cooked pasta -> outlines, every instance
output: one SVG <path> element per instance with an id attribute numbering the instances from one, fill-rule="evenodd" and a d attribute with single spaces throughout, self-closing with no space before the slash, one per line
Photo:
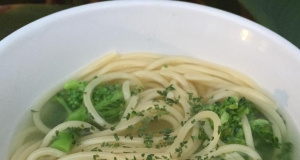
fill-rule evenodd
<path id="1" fill-rule="evenodd" d="M 229 68 L 205 61 L 183 56 L 170 56 L 148 53 L 136 53 L 120 54 L 112 52 L 95 61 L 76 74 L 71 81 L 54 89 L 33 106 L 32 111 L 34 126 L 23 133 L 31 134 L 38 132 L 45 135 L 42 139 L 26 140 L 26 134 L 22 140 L 23 144 L 12 155 L 11 160 L 80 160 L 117 159 L 121 160 L 142 159 L 230 159 L 234 160 L 249 159 L 257 160 L 267 157 L 261 154 L 257 142 L 262 141 L 260 145 L 273 146 L 267 159 L 275 159 L 280 152 L 280 145 L 286 142 L 286 127 L 283 120 L 277 111 L 278 107 L 275 101 L 263 92 L 253 80 L 242 74 Z M 43 110 L 50 105 L 60 106 L 48 109 L 46 114 L 62 112 L 63 119 L 50 126 L 51 116 L 49 121 L 44 117 Z M 83 86 L 79 91 L 73 88 Z M 262 127 L 266 130 L 257 130 L 257 127 Z M 117 88 L 122 92 L 116 92 Z M 59 112 L 54 110 L 60 108 Z"/>

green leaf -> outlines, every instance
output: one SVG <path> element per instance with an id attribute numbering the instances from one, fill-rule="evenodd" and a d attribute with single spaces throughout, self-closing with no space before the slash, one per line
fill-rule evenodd
<path id="1" fill-rule="evenodd" d="M 230 117 L 230 116 L 226 111 L 224 112 L 223 112 L 220 119 L 221 119 L 221 124 L 223 124 L 227 122 L 228 122 L 228 121 Z"/>

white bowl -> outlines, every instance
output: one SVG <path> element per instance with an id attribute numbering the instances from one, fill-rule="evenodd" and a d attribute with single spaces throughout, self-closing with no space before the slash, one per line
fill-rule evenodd
<path id="1" fill-rule="evenodd" d="M 300 77 L 300 53 L 298 49 L 286 40 L 269 30 L 253 22 L 226 12 L 204 6 L 180 2 L 160 1 L 114 1 L 97 3 L 74 8 L 50 15 L 34 22 L 18 30 L 0 42 L 0 121 L 1 125 L 0 132 L 0 159 L 7 159 L 10 144 L 17 125 L 34 102 L 43 94 L 61 82 L 78 69 L 110 50 L 116 50 L 122 53 L 134 51 L 146 51 L 170 54 L 184 54 L 229 66 L 248 75 L 257 81 L 260 86 L 272 94 L 285 110 L 283 117 L 291 117 L 292 121 L 296 123 L 296 130 L 289 134 L 299 134 L 300 111 L 299 104 L 300 87 L 299 83 Z"/>

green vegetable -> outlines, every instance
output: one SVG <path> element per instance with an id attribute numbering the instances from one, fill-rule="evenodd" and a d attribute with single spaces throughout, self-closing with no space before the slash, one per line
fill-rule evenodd
<path id="1" fill-rule="evenodd" d="M 292 143 L 288 142 L 284 143 L 283 142 L 281 149 L 281 153 L 277 155 L 277 159 L 280 160 L 292 160 L 292 155 L 293 147 Z"/>
<path id="2" fill-rule="evenodd" d="M 250 121 L 250 124 L 252 132 L 255 136 L 259 136 L 261 139 L 262 140 L 266 142 L 266 143 L 271 145 L 271 146 L 275 148 L 279 148 L 279 145 L 278 140 L 274 135 L 271 126 L 270 122 L 264 119 L 258 119 Z"/>
<path id="3" fill-rule="evenodd" d="M 81 82 L 74 80 L 72 80 L 64 84 L 64 89 L 57 94 L 57 97 L 59 97 L 63 99 L 70 108 L 71 109 L 75 109 L 79 108 L 83 101 L 83 97 L 84 91 L 87 85 L 87 82 Z"/>
<path id="4" fill-rule="evenodd" d="M 50 145 L 50 147 L 57 149 L 63 152 L 67 153 L 76 145 L 78 140 L 80 137 L 81 136 L 88 134 L 90 134 L 90 129 L 88 128 L 81 128 L 71 127 L 73 128 L 68 128 L 60 132 L 58 132 L 57 131 L 56 136 L 54 136 L 52 141 Z"/>
<path id="5" fill-rule="evenodd" d="M 92 117 L 90 114 L 88 114 L 86 107 L 82 104 L 79 108 L 75 110 L 70 114 L 69 115 L 66 120 L 67 121 L 83 121 L 88 122 L 92 121 L 93 118 Z"/>
<path id="6" fill-rule="evenodd" d="M 252 103 L 244 98 L 239 99 L 236 97 L 229 97 L 222 102 L 217 102 L 214 107 L 213 110 L 215 112 L 221 117 L 221 121 L 222 125 L 220 129 L 221 131 L 221 138 L 225 143 L 232 144 L 241 144 L 245 145 L 244 133 L 243 132 L 242 125 L 241 121 L 243 116 L 249 114 L 249 109 L 250 111 L 254 107 Z"/>
<path id="7" fill-rule="evenodd" d="M 197 98 L 193 97 L 192 94 L 189 94 L 189 103 L 191 106 L 190 113 L 191 117 L 199 112 L 207 110 L 208 111 L 213 111 L 220 117 L 222 126 L 218 128 L 221 134 L 220 139 L 224 142 L 228 144 L 239 144 L 246 145 L 241 121 L 243 116 L 246 115 L 250 124 L 254 141 L 255 148 L 263 159 L 269 159 L 270 155 L 274 154 L 275 149 L 279 149 L 281 145 L 278 142 L 278 138 L 274 134 L 270 123 L 259 110 L 256 109 L 253 103 L 249 101 L 244 98 L 239 99 L 236 97 L 229 97 L 222 101 L 211 104 L 203 104 L 201 101 L 201 97 Z M 279 159 L 287 159 L 291 158 L 291 150 L 292 146 L 289 142 L 282 145 L 282 153 L 278 155 Z M 202 140 L 207 140 L 208 138 L 201 125 L 199 125 L 200 131 L 198 138 Z"/>
<path id="8" fill-rule="evenodd" d="M 222 126 L 220 127 L 221 137 L 220 137 L 223 142 L 230 144 L 241 144 L 245 145 L 244 135 L 241 121 L 243 116 L 249 113 L 249 106 L 242 105 L 245 101 L 244 97 L 239 100 L 237 97 L 229 97 L 222 102 L 217 102 L 213 104 L 204 104 L 202 110 L 207 110 L 212 111 L 219 115 L 221 122 Z"/>
<path id="9" fill-rule="evenodd" d="M 100 85 L 96 87 L 93 91 L 92 96 L 92 102 L 96 110 L 100 116 L 110 123 L 114 123 L 119 121 L 123 113 L 124 113 L 125 107 L 124 107 L 126 102 L 124 98 L 121 85 L 118 83 L 114 83 L 116 84 L 110 84 Z"/>
<path id="10" fill-rule="evenodd" d="M 100 116 L 110 123 L 114 123 L 119 121 L 124 111 L 125 101 L 123 94 L 121 85 L 118 83 L 110 85 L 111 84 L 100 85 L 95 88 L 92 93 L 92 102 L 96 110 Z M 66 111 L 66 116 L 65 121 L 70 121 L 75 120 L 88 122 L 93 124 L 93 118 L 88 112 L 83 102 L 84 91 L 88 83 L 86 82 L 80 82 L 75 80 L 71 80 L 64 85 L 64 89 L 57 93 L 57 95 L 53 97 L 54 101 L 59 103 Z"/>
<path id="11" fill-rule="evenodd" d="M 57 93 L 57 95 L 53 97 L 53 100 L 59 102 L 60 105 L 64 108 L 67 113 L 65 120 L 66 121 L 78 120 L 79 121 L 92 122 L 92 116 L 88 113 L 86 108 L 83 103 L 83 99 L 84 91 L 87 85 L 87 82 L 81 82 L 74 80 L 72 80 L 64 84 L 64 89 Z"/>
<path id="12" fill-rule="evenodd" d="M 252 132 L 253 139 L 254 141 L 254 145 L 257 151 L 263 159 L 269 159 L 271 155 L 275 154 L 274 153 L 275 149 L 279 149 L 280 145 L 277 138 L 274 134 L 272 129 L 271 124 L 259 111 L 254 108 L 252 108 L 247 116 L 249 121 Z"/>

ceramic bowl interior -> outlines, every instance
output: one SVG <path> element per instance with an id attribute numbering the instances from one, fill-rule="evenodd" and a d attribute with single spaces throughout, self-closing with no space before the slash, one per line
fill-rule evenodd
<path id="1" fill-rule="evenodd" d="M 56 13 L 36 21 L 18 30 L 0 42 L 0 121 L 1 125 L 0 132 L 0 151 L 1 159 L 7 159 L 10 149 L 10 145 L 18 124 L 30 109 L 31 105 L 49 90 L 62 82 L 75 72 L 96 58 L 109 51 L 115 50 L 121 53 L 136 51 L 156 52 L 165 54 L 186 55 L 203 59 L 231 67 L 251 77 L 264 89 L 275 97 L 283 110 L 283 116 L 295 123 L 294 130 L 288 134 L 293 135 L 299 134 L 300 123 L 300 112 L 299 103 L 300 87 L 299 83 L 300 77 L 300 52 L 296 47 L 281 37 L 267 29 L 255 23 L 232 14 L 208 7 L 181 2 L 159 1 L 126 1 L 115 1 L 97 3 L 74 8 Z M 300 147 L 298 142 L 295 149 Z"/>

